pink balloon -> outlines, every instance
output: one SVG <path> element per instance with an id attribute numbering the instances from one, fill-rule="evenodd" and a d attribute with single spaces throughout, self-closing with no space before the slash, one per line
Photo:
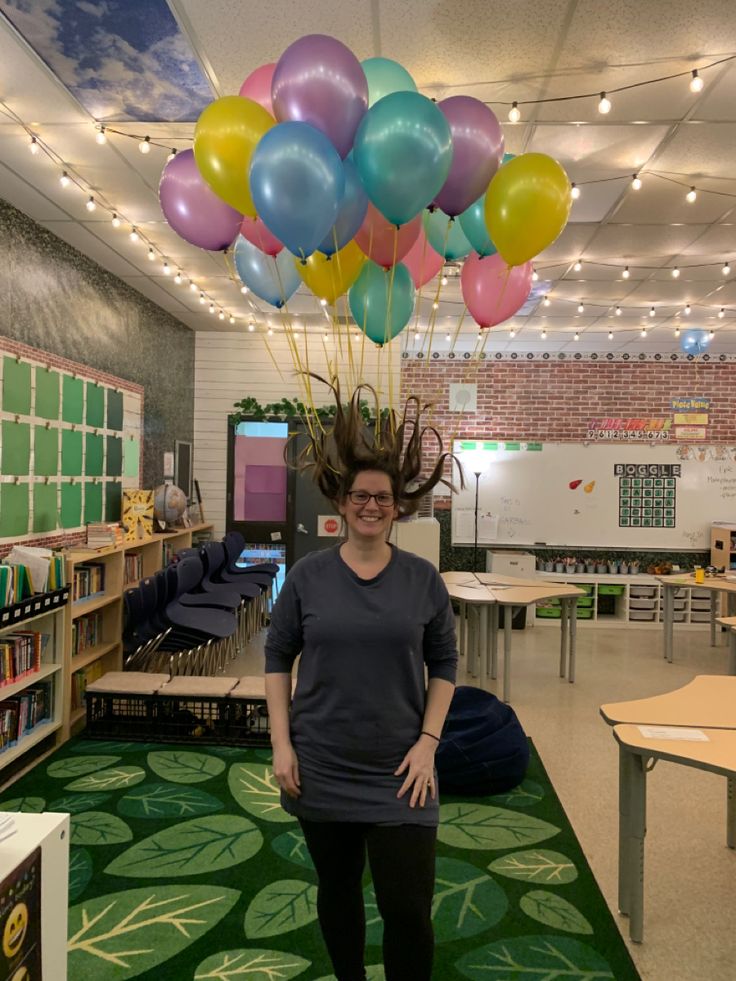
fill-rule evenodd
<path id="1" fill-rule="evenodd" d="M 259 249 L 265 254 L 271 256 L 276 256 L 283 248 L 283 244 L 273 235 L 260 218 L 252 218 L 248 216 L 244 216 L 240 228 L 240 234 Z"/>
<path id="2" fill-rule="evenodd" d="M 257 68 L 245 79 L 238 94 L 242 97 L 248 98 L 262 106 L 271 116 L 275 116 L 272 101 L 271 90 L 273 75 L 276 65 L 275 63 L 268 63 Z"/>
<path id="3" fill-rule="evenodd" d="M 471 314 L 478 325 L 483 328 L 493 327 L 509 319 L 521 308 L 528 297 L 532 282 L 532 262 L 528 261 L 522 265 L 510 268 L 499 254 L 481 258 L 477 253 L 471 253 L 463 265 L 461 276 L 461 285 L 463 298 Z"/>
<path id="4" fill-rule="evenodd" d="M 444 264 L 444 259 L 429 243 L 422 228 L 416 240 L 409 251 L 402 259 L 403 264 L 407 267 L 417 289 L 429 282 L 440 270 Z"/>
<path id="5" fill-rule="evenodd" d="M 399 227 L 390 222 L 369 202 L 365 218 L 361 227 L 355 236 L 355 242 L 364 254 L 375 263 L 386 269 L 403 260 L 416 241 L 422 229 L 422 218 L 421 213 L 409 222 Z"/>

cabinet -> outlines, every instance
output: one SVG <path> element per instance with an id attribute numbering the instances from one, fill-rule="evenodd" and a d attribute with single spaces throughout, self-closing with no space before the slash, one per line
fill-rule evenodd
<path id="1" fill-rule="evenodd" d="M 719 569 L 736 570 L 736 523 L 717 522 L 712 524 L 711 533 L 710 564 Z"/>
<path id="2" fill-rule="evenodd" d="M 585 595 L 580 597 L 577 604 L 577 617 L 579 621 L 599 626 L 635 627 L 659 627 L 663 619 L 663 588 L 654 576 L 642 575 L 627 576 L 615 574 L 610 575 L 537 573 L 540 578 L 555 582 L 564 582 L 585 589 Z M 676 590 L 674 618 L 675 623 L 700 627 L 709 625 L 711 617 L 711 603 L 718 603 L 718 593 L 687 586 Z M 560 617 L 559 601 L 537 603 L 535 624 L 554 622 Z"/>

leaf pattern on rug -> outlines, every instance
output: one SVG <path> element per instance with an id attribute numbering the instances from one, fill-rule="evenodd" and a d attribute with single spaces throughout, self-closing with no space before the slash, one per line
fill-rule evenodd
<path id="1" fill-rule="evenodd" d="M 513 879 L 550 885 L 566 884 L 574 881 L 578 875 L 575 865 L 568 857 L 556 851 L 544 850 L 525 850 L 507 854 L 491 863 L 488 867 L 491 872 Z"/>
<path id="2" fill-rule="evenodd" d="M 221 773 L 225 769 L 226 763 L 222 760 L 205 753 L 177 750 L 175 751 L 162 751 L 149 753 L 147 759 L 148 764 L 156 775 L 168 781 L 183 784 L 194 784 L 209 780 Z"/>
<path id="3" fill-rule="evenodd" d="M 459 848 L 479 850 L 492 849 L 503 849 L 526 844 L 530 845 L 547 839 L 559 833 L 561 829 L 530 815 L 488 805 L 461 802 L 441 805 L 438 837 L 441 842 Z"/>
<path id="4" fill-rule="evenodd" d="M 221 951 L 207 958 L 195 970 L 194 981 L 231 981 L 231 979 L 252 979 L 252 981 L 290 981 L 309 967 L 311 962 L 297 955 L 271 950 L 242 949 L 238 950 Z"/>
<path id="5" fill-rule="evenodd" d="M 567 981 L 617 981 L 607 961 L 591 947 L 571 938 L 552 936 L 518 936 L 503 940 L 498 940 L 466 954 L 457 961 L 455 966 L 461 974 L 473 981 L 522 981 L 527 977 L 532 981 L 563 979 Z"/>
<path id="6" fill-rule="evenodd" d="M 129 826 L 116 815 L 101 811 L 89 811 L 71 816 L 71 843 L 75 845 L 92 846 L 101 846 L 119 844 L 132 840 L 133 835 Z"/>
<path id="7" fill-rule="evenodd" d="M 270 883 L 258 892 L 249 905 L 245 915 L 244 926 L 246 937 L 253 939 L 276 936 L 297 929 L 314 921 L 317 917 L 316 901 L 317 897 L 317 888 L 313 884 L 298 880 L 281 880 Z"/>
<path id="8" fill-rule="evenodd" d="M 269 766 L 254 764 L 241 763 L 231 766 L 228 775 L 228 783 L 234 799 L 243 810 L 264 820 L 278 823 L 295 822 L 295 818 L 284 811 L 281 806 L 281 791 Z"/>
<path id="9" fill-rule="evenodd" d="M 531 918 L 553 929 L 578 934 L 593 934 L 593 929 L 589 922 L 577 908 L 558 894 L 543 890 L 533 890 L 523 895 L 520 901 L 520 908 Z"/>
<path id="10" fill-rule="evenodd" d="M 225 806 L 221 800 L 199 789 L 160 783 L 140 785 L 120 799 L 117 806 L 118 812 L 127 817 L 147 819 L 157 819 L 171 817 L 183 818 L 212 813 L 223 810 Z"/>
<path id="11" fill-rule="evenodd" d="M 0 802 L 0 811 L 24 813 L 42 813 L 45 809 L 45 799 L 40 797 L 18 797 Z"/>
<path id="12" fill-rule="evenodd" d="M 117 790 L 133 786 L 145 779 L 145 770 L 136 766 L 124 766 L 111 769 L 106 769 L 91 773 L 81 777 L 63 788 L 68 791 L 91 792 L 110 790 Z"/>
<path id="13" fill-rule="evenodd" d="M 47 776 L 59 779 L 68 779 L 82 776 L 114 765 L 122 759 L 118 756 L 92 755 L 85 756 L 77 756 L 53 762 L 47 768 Z"/>

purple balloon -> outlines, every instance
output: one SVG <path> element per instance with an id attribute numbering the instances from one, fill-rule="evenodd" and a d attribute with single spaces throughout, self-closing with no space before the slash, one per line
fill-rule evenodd
<path id="1" fill-rule="evenodd" d="M 501 164 L 504 152 L 504 139 L 501 127 L 494 113 L 483 103 L 473 97 L 463 96 L 454 96 L 438 102 L 438 107 L 446 117 L 451 129 L 454 152 L 449 174 L 434 202 L 439 208 L 452 217 L 459 215 L 484 194 L 492 178 Z"/>
<path id="2" fill-rule="evenodd" d="M 341 42 L 329 36 L 314 34 L 300 38 L 286 49 L 277 63 L 272 80 L 272 104 L 277 121 L 301 121 L 312 125 L 327 135 L 343 160 L 350 151 L 359 124 L 368 107 L 368 83 L 361 64 L 352 52 Z"/>
<path id="3" fill-rule="evenodd" d="M 226 248 L 233 242 L 239 231 L 242 215 L 219 198 L 204 181 L 196 166 L 193 150 L 187 149 L 178 153 L 164 167 L 159 186 L 159 198 L 161 209 L 168 223 L 179 236 L 194 246 L 211 251 L 220 251 Z"/>

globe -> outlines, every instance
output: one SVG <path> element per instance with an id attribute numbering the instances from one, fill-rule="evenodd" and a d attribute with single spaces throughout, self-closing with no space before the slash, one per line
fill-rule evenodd
<path id="1" fill-rule="evenodd" d="M 164 484 L 154 489 L 154 515 L 157 520 L 168 525 L 173 524 L 180 520 L 186 512 L 187 500 L 183 491 L 178 487 L 172 484 Z"/>

